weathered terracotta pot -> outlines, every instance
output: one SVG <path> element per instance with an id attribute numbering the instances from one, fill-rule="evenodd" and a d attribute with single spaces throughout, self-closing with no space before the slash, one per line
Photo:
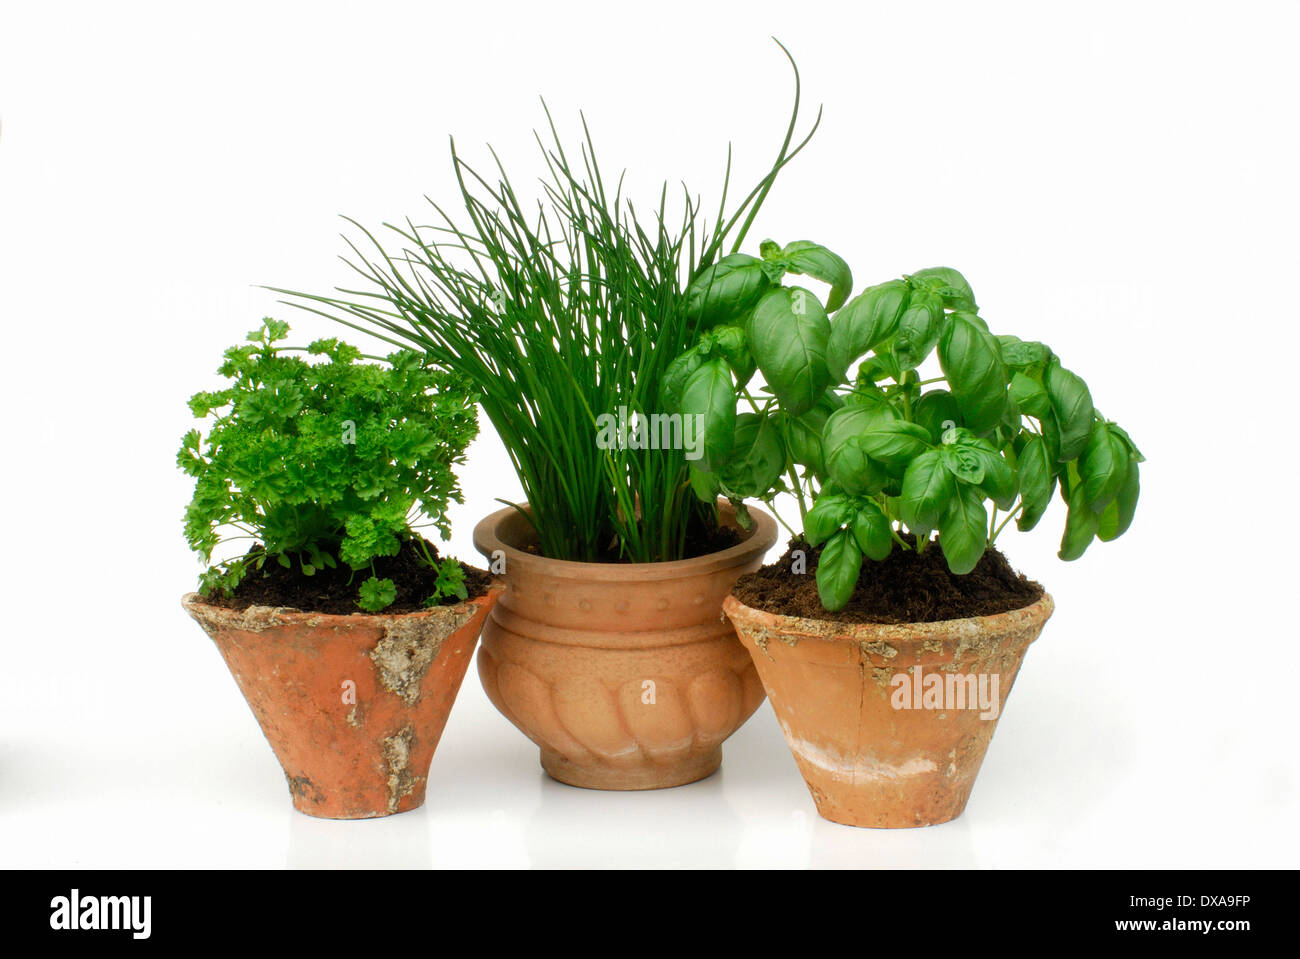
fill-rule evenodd
<path id="1" fill-rule="evenodd" d="M 428 769 L 487 614 L 503 591 L 496 585 L 485 596 L 458 604 L 398 615 L 329 615 L 262 606 L 236 611 L 208 604 L 192 593 L 185 596 L 182 605 L 216 643 L 285 772 L 295 809 L 316 817 L 342 819 L 379 817 L 414 809 L 424 802 Z"/>
<path id="2" fill-rule="evenodd" d="M 910 827 L 943 823 L 961 815 L 1028 645 L 1035 640 L 1055 607 L 1047 594 L 1030 607 L 997 615 L 931 623 L 892 626 L 842 623 L 778 615 L 756 610 L 729 596 L 723 607 L 753 659 L 795 759 L 822 817 L 853 826 Z"/>
<path id="3" fill-rule="evenodd" d="M 527 520 L 511 507 L 484 518 L 475 529 L 474 544 L 490 560 L 506 562 L 493 568 L 507 589 L 485 625 L 477 664 L 484 689 L 499 710 L 541 748 L 541 766 L 557 781 L 593 789 L 630 790 L 672 787 L 705 778 L 720 766 L 721 744 L 752 714 L 764 697 L 752 664 L 721 611 L 721 603 L 738 577 L 757 568 L 777 537 L 775 523 L 767 513 L 752 509 L 755 524 L 742 543 L 714 554 L 681 561 L 641 564 L 554 561 L 522 550 L 536 539 Z M 724 506 L 723 522 L 735 527 L 734 512 Z"/>

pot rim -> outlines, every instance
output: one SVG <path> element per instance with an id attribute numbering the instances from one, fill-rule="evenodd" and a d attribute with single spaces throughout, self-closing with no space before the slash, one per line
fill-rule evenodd
<path id="1" fill-rule="evenodd" d="M 401 613 L 369 613 L 362 611 L 348 614 L 311 612 L 292 607 L 277 607 L 254 605 L 239 610 L 210 603 L 195 591 L 184 593 L 181 601 L 183 608 L 193 616 L 197 613 L 223 626 L 241 628 L 252 622 L 262 621 L 267 625 L 302 625 L 318 628 L 369 626 L 383 627 L 393 623 L 432 618 L 437 619 L 472 611 L 469 607 L 477 607 L 496 600 L 505 588 L 504 584 L 494 578 L 483 595 L 454 604 Z"/>
<path id="2" fill-rule="evenodd" d="M 919 642 L 933 639 L 936 632 L 955 634 L 994 634 L 1018 628 L 1029 622 L 1046 623 L 1056 608 L 1052 596 L 1044 590 L 1043 595 L 1031 605 L 1000 613 L 954 619 L 900 624 L 852 623 L 773 613 L 748 606 L 731 593 L 724 599 L 723 610 L 729 618 L 738 615 L 748 621 L 784 633 L 796 635 L 803 639 L 813 639 L 831 642 L 885 641 L 891 643 Z"/>
<path id="3" fill-rule="evenodd" d="M 762 557 L 775 543 L 779 533 L 772 515 L 754 505 L 748 508 L 755 525 L 742 542 L 723 550 L 682 560 L 641 563 L 602 563 L 554 559 L 523 551 L 502 541 L 496 531 L 502 521 L 530 508 L 527 504 L 506 507 L 487 515 L 474 527 L 473 544 L 486 557 L 491 558 L 493 551 L 502 549 L 509 565 L 517 563 L 525 568 L 529 566 L 544 567 L 549 576 L 577 580 L 614 582 L 632 579 L 641 582 L 696 576 L 742 565 L 756 554 Z M 719 499 L 719 512 L 734 523 L 735 510 L 727 501 Z"/>

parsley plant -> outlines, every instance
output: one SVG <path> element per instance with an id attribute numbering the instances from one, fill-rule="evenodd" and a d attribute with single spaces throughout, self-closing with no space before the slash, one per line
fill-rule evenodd
<path id="1" fill-rule="evenodd" d="M 358 606 L 375 613 L 394 602 L 394 583 L 374 576 L 374 558 L 396 555 L 409 539 L 434 563 L 414 522 L 422 514 L 445 538 L 451 530 L 445 514 L 450 502 L 463 500 L 452 468 L 464 462 L 464 449 L 477 433 L 476 398 L 461 381 L 428 365 L 422 353 L 396 351 L 383 363 L 362 363 L 360 350 L 334 339 L 321 339 L 301 351 L 284 346 L 289 324 L 267 318 L 243 345 L 228 348 L 218 372 L 231 381 L 224 390 L 197 393 L 188 403 L 196 418 L 210 420 L 206 437 L 196 428 L 184 436 L 177 463 L 197 484 L 184 518 L 186 539 L 208 566 L 200 578 L 200 595 L 231 594 L 245 576 L 271 560 L 306 575 L 341 563 L 372 574 L 359 585 Z M 439 562 L 438 587 L 428 603 L 466 594 L 462 570 L 453 559 Z M 219 545 L 242 537 L 261 544 L 240 557 L 213 563 L 212 554 Z"/>

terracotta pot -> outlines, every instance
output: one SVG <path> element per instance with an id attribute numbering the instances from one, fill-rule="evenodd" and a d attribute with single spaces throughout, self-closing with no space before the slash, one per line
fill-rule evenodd
<path id="1" fill-rule="evenodd" d="M 778 615 L 752 609 L 729 595 L 723 607 L 753 659 L 795 759 L 822 817 L 853 826 L 910 827 L 943 823 L 961 815 L 1028 645 L 1035 640 L 1055 607 L 1047 594 L 1027 608 L 996 615 L 922 624 L 896 625 L 850 624 Z"/>
<path id="2" fill-rule="evenodd" d="M 428 769 L 487 614 L 503 591 L 495 585 L 482 597 L 458 604 L 398 615 L 331 615 L 255 606 L 241 612 L 210 605 L 193 593 L 184 596 L 183 606 L 216 643 L 283 768 L 296 809 L 316 817 L 342 819 L 379 817 L 414 809 L 424 802 Z"/>
<path id="3" fill-rule="evenodd" d="M 681 561 L 642 564 L 573 562 L 548 559 L 522 550 L 536 539 L 529 522 L 512 507 L 485 517 L 474 530 L 475 546 L 490 559 L 507 590 L 485 625 L 477 664 L 484 689 L 499 710 L 541 748 L 541 765 L 556 781 L 594 789 L 631 790 L 670 787 L 703 779 L 720 767 L 722 743 L 752 714 L 764 697 L 752 664 L 721 611 L 721 603 L 738 577 L 757 568 L 778 534 L 773 519 L 753 508 L 754 526 L 742 543 L 717 553 Z M 722 508 L 723 523 L 736 527 L 730 506 Z"/>

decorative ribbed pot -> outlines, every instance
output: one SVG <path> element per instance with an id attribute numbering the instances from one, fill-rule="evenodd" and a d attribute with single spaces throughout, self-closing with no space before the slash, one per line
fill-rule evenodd
<path id="1" fill-rule="evenodd" d="M 537 540 L 527 519 L 511 507 L 482 519 L 473 533 L 476 547 L 491 560 L 507 591 L 486 622 L 478 660 L 480 677 L 489 698 L 504 715 L 540 747 L 542 768 L 559 782 L 593 789 L 632 790 L 671 787 L 699 780 L 713 773 L 721 763 L 721 744 L 753 713 L 764 697 L 756 672 L 720 607 L 738 577 L 757 568 L 778 534 L 771 516 L 751 508 L 754 524 L 742 543 L 717 553 L 680 561 L 642 564 L 573 562 L 548 559 L 524 550 Z M 724 524 L 736 527 L 734 512 L 727 505 L 720 508 Z"/>
<path id="2" fill-rule="evenodd" d="M 899 625 L 850 624 L 778 615 L 753 609 L 729 595 L 723 607 L 752 657 L 794 757 L 822 818 L 853 826 L 910 827 L 937 824 L 957 818 L 964 809 L 1002 709 L 1030 643 L 1035 640 L 1055 607 L 1047 594 L 1024 609 L 994 615 L 931 623 Z"/>
<path id="3" fill-rule="evenodd" d="M 484 596 L 462 603 L 404 614 L 319 614 L 257 605 L 240 612 L 205 603 L 194 593 L 185 596 L 182 605 L 216 643 L 284 770 L 295 808 L 310 816 L 338 819 L 372 818 L 410 810 L 424 803 L 428 769 L 486 616 L 503 591 L 495 584 Z"/>

